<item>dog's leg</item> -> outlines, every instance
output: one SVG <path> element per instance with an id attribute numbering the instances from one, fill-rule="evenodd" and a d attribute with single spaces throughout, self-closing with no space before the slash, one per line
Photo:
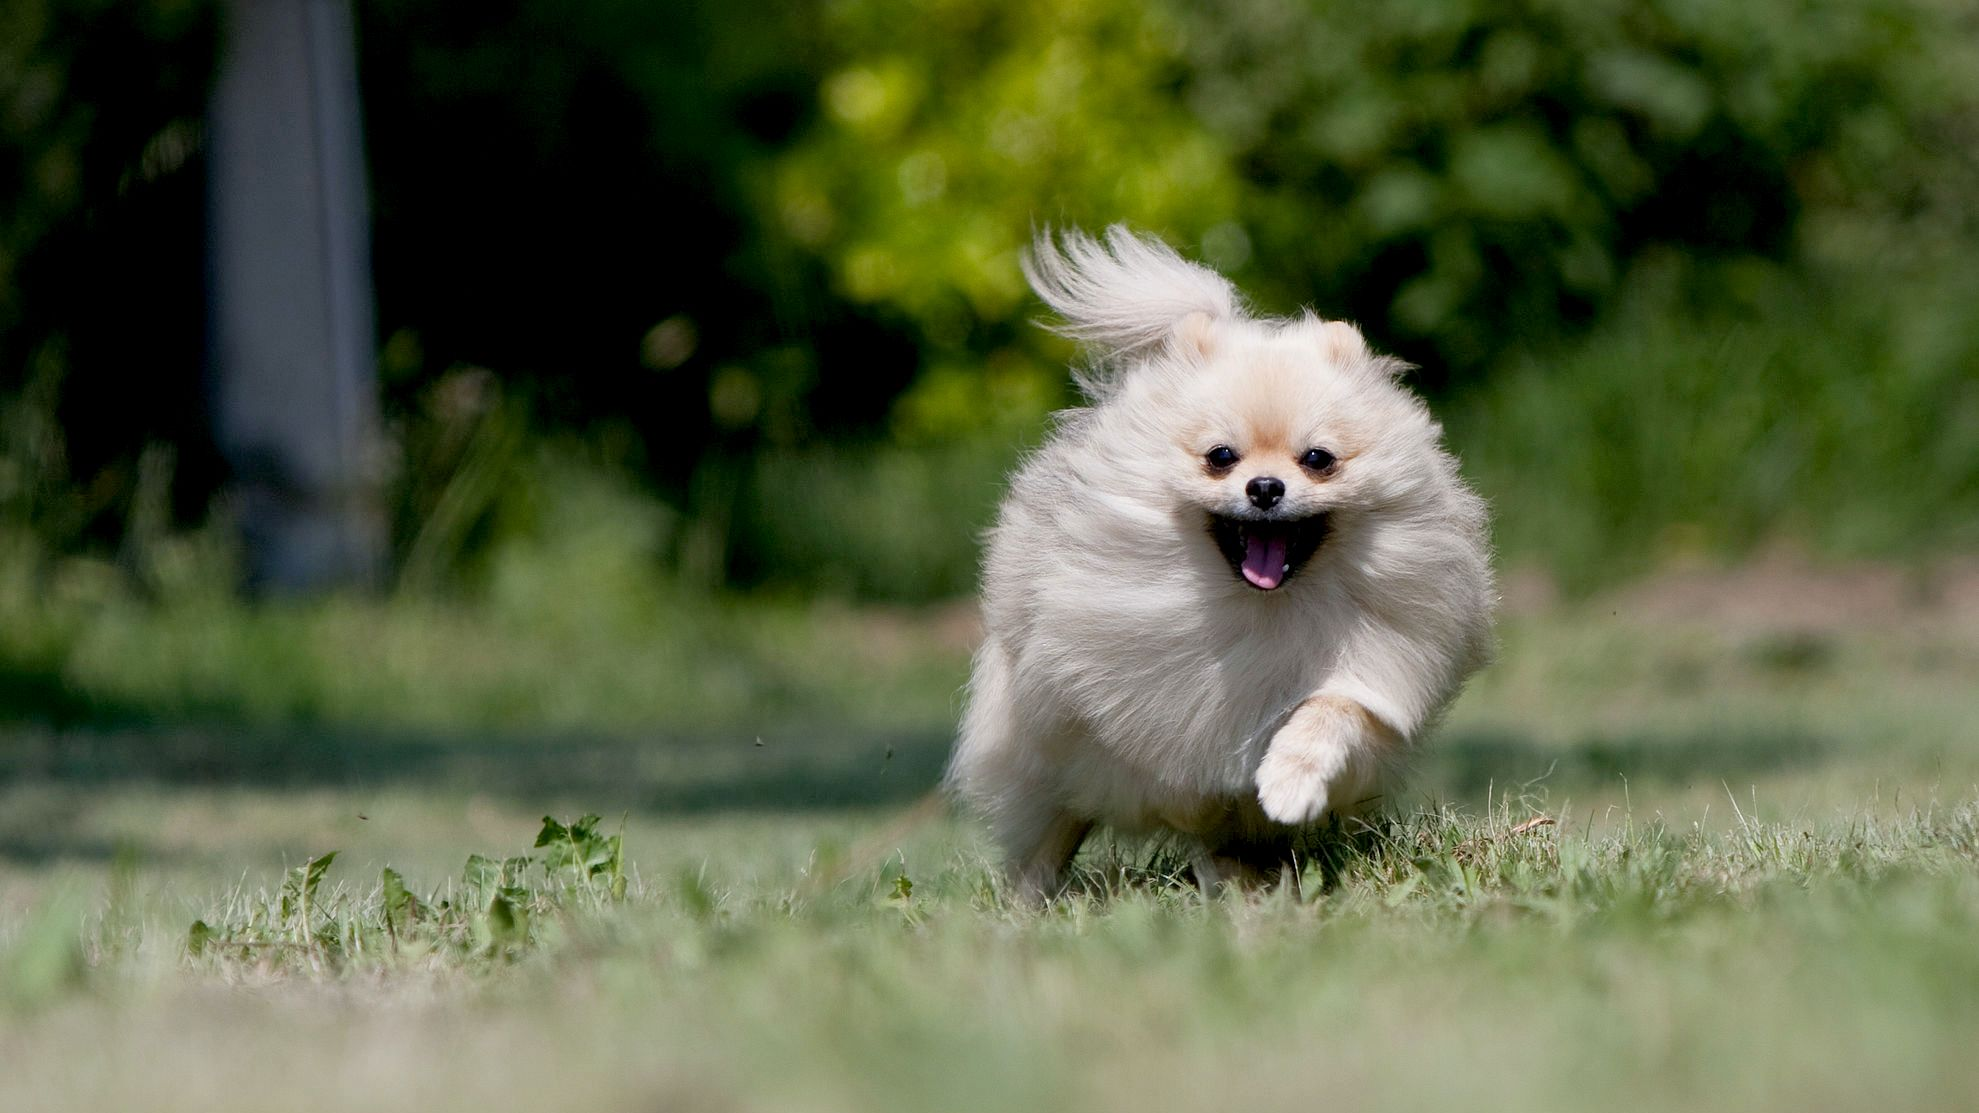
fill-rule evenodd
<path id="1" fill-rule="evenodd" d="M 1232 889 L 1246 893 L 1267 890 L 1288 882 L 1295 896 L 1299 891 L 1298 869 L 1290 846 L 1273 841 L 1254 842 L 1205 840 L 1199 844 L 1191 858 L 1191 868 L 1198 886 L 1205 897 L 1214 897 Z"/>
<path id="2" fill-rule="evenodd" d="M 979 651 L 961 735 L 946 778 L 949 788 L 984 816 L 1001 851 L 1011 886 L 1022 901 L 1038 905 L 1058 894 L 1066 869 L 1093 824 L 1062 809 L 1051 787 L 1045 745 L 1054 735 L 1054 724 L 1034 707 L 1026 709 L 1013 688 L 1008 657 L 992 642 Z"/>
<path id="3" fill-rule="evenodd" d="M 1225 852 L 1220 849 L 1204 846 L 1191 856 L 1191 869 L 1198 887 L 1205 898 L 1215 898 L 1233 890 L 1241 892 L 1258 888 L 1266 881 L 1266 876 L 1256 868 L 1255 864 L 1242 856 Z"/>
<path id="4" fill-rule="evenodd" d="M 1065 810 L 1048 787 L 1033 772 L 1016 763 L 997 763 L 970 767 L 963 778 L 951 779 L 987 820 L 991 837 L 1000 849 L 1006 876 L 1019 901 L 1039 906 L 1058 894 L 1067 868 L 1092 827 L 1092 821 Z"/>
<path id="5" fill-rule="evenodd" d="M 1013 890 L 1021 902 L 1033 906 L 1042 905 L 1059 894 L 1065 882 L 1067 869 L 1093 826 L 1092 822 L 1053 807 L 1039 807 L 1031 814 L 1021 817 L 1005 817 L 1005 825 L 996 833 L 1005 853 L 1006 870 Z"/>
<path id="6" fill-rule="evenodd" d="M 992 641 L 979 650 L 960 738 L 946 778 L 949 787 L 987 819 L 991 834 L 1002 851 L 1007 875 L 1018 898 L 1028 904 L 1040 905 L 1059 893 L 1067 867 L 1091 828 L 1091 821 L 1065 812 L 1053 790 L 1049 754 L 1063 727 L 1042 709 L 1019 698 L 1012 680 L 1009 656 Z"/>
<path id="7" fill-rule="evenodd" d="M 1354 700 L 1340 696 L 1320 694 L 1305 700 L 1273 737 L 1257 773 L 1258 800 L 1266 815 L 1277 822 L 1296 825 L 1311 822 L 1329 812 L 1350 813 L 1379 791 L 1385 769 L 1401 761 L 1403 737 Z"/>

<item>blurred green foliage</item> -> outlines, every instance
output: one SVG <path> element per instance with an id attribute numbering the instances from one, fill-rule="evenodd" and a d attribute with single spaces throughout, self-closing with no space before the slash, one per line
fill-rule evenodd
<path id="1" fill-rule="evenodd" d="M 1732 552 L 1780 535 L 1827 551 L 1886 556 L 1970 546 L 1979 515 L 1971 251 L 1979 236 L 1979 18 L 1949 0 L 1777 0 L 1729 7 L 1686 0 L 1417 0 L 1374 6 L 1280 0 L 1178 3 L 843 0 L 825 5 L 422 0 L 358 6 L 375 216 L 382 373 L 399 459 L 393 506 L 403 592 L 527 599 L 542 568 L 586 568 L 599 615 L 712 584 L 914 601 L 966 592 L 1003 471 L 1069 395 L 1066 346 L 1034 328 L 1017 254 L 1040 224 L 1132 222 L 1227 271 L 1272 313 L 1304 306 L 1360 321 L 1379 344 L 1411 358 L 1497 514 L 1505 554 L 1587 583 L 1693 550 Z M 45 578 L 57 554 L 114 555 L 141 590 L 222 482 L 198 418 L 200 115 L 218 21 L 201 0 L 17 0 L 0 21 L 0 538 Z"/>
<path id="2" fill-rule="evenodd" d="M 910 314 L 931 346 L 982 348 L 1026 308 L 1013 261 L 1036 221 L 1128 222 L 1162 232 L 1256 291 L 1273 312 L 1304 305 L 1362 322 L 1385 344 L 1422 361 L 1431 383 L 1482 376 L 1509 349 L 1570 334 L 1612 305 L 1638 258 L 1674 250 L 1695 261 L 1758 257 L 1803 266 L 1813 246 L 1867 221 L 1883 232 L 1928 216 L 1971 232 L 1975 162 L 1970 144 L 1979 69 L 1972 18 L 1953 6 L 1915 0 L 1824 0 L 1813 4 L 1567 3 L 1550 0 L 1422 0 L 1374 6 L 1287 0 L 1234 0 L 1192 5 L 991 5 L 864 0 L 831 7 L 836 70 L 824 78 L 820 125 L 779 162 L 775 206 L 786 232 L 831 259 L 837 291 Z M 917 30 L 910 50 L 897 35 L 911 20 Z"/>
<path id="3" fill-rule="evenodd" d="M 1937 200 L 1970 229 L 1974 160 L 1953 138 L 1971 125 L 1975 94 L 1972 21 L 1947 4 L 1876 0 L 1720 5 L 1684 0 L 1569 2 L 1558 0 L 1421 0 L 1376 8 L 1245 0 L 1213 13 L 1198 7 L 1189 39 L 1193 83 L 1185 95 L 1203 123 L 1231 139 L 1249 185 L 1242 219 L 1256 245 L 1260 281 L 1278 294 L 1364 321 L 1438 380 L 1481 375 L 1510 349 L 1559 337 L 1603 315 L 1626 290 L 1638 261 L 1675 255 L 1695 263 L 1761 258 L 1804 267 L 1817 234 L 1857 221 L 1902 222 Z"/>
<path id="4" fill-rule="evenodd" d="M 1979 548 L 1979 321 L 1964 309 L 1979 298 L 1979 268 L 1963 261 L 1908 268 L 1883 267 L 1820 284 L 1760 263 L 1699 275 L 1678 258 L 1640 266 L 1625 298 L 1581 341 L 1518 355 L 1453 408 L 1449 430 L 1475 481 L 1494 504 L 1499 546 L 1512 559 L 1544 562 L 1568 588 L 1590 588 L 1670 562 L 1735 555 L 1780 542 L 1837 557 L 1922 562 Z"/>

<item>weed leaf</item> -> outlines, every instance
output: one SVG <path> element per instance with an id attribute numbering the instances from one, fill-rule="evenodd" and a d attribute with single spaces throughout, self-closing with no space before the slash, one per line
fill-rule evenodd
<path id="1" fill-rule="evenodd" d="M 408 927 L 422 915 L 424 910 L 417 898 L 406 888 L 402 876 L 394 869 L 386 866 L 381 872 L 381 895 L 384 917 L 388 929 L 395 937 L 404 935 Z"/>
<path id="2" fill-rule="evenodd" d="M 294 918 L 299 918 L 306 922 L 302 925 L 305 935 L 310 908 L 315 904 L 315 895 L 328 868 L 337 855 L 338 851 L 330 851 L 289 870 L 285 878 L 280 905 L 282 919 L 286 922 Z"/>

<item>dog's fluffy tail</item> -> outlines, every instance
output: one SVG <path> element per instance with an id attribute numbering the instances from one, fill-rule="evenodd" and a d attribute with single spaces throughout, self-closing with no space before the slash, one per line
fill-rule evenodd
<path id="1" fill-rule="evenodd" d="M 1064 320 L 1054 330 L 1088 344 L 1105 370 L 1144 356 L 1165 342 L 1184 319 L 1198 312 L 1214 320 L 1243 318 L 1244 312 L 1234 287 L 1214 271 L 1186 260 L 1160 240 L 1134 234 L 1124 224 L 1108 227 L 1102 241 L 1075 229 L 1056 234 L 1048 227 L 1037 236 L 1022 265 L 1031 287 Z"/>

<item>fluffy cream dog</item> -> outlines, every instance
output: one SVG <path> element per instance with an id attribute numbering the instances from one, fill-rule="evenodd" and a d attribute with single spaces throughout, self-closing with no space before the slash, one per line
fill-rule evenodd
<path id="1" fill-rule="evenodd" d="M 1116 225 L 1101 242 L 1080 234 L 1039 238 L 1024 266 L 1031 285 L 1096 359 L 1078 378 L 1090 405 L 1061 414 L 1050 439 L 1018 470 L 989 539 L 983 590 L 986 629 L 947 786 L 987 820 L 1018 892 L 1032 901 L 1055 893 L 1077 848 L 1096 823 L 1132 831 L 1172 830 L 1192 840 L 1199 882 L 1211 886 L 1283 849 L 1300 826 L 1367 807 L 1393 785 L 1415 741 L 1488 655 L 1494 593 L 1483 503 L 1466 488 L 1426 406 L 1395 382 L 1404 365 L 1371 352 L 1354 326 L 1309 315 L 1279 321 L 1248 316 L 1228 280 Z"/>

